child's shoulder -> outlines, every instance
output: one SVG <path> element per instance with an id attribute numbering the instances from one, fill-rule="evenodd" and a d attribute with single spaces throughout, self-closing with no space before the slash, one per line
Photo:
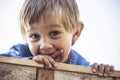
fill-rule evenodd
<path id="1" fill-rule="evenodd" d="M 71 48 L 70 55 L 70 64 L 73 64 L 86 66 L 90 66 L 90 62 L 85 59 L 81 54 L 76 51 L 72 49 Z"/>
<path id="2" fill-rule="evenodd" d="M 26 43 L 18 43 L 13 45 L 9 48 L 12 49 L 17 49 L 15 50 L 24 49 L 28 49 L 28 44 Z"/>
<path id="3" fill-rule="evenodd" d="M 31 56 L 31 54 L 27 43 L 20 43 L 12 45 L 8 51 L 4 53 L 0 53 L 0 56 L 15 57 L 24 57 Z"/>
<path id="4" fill-rule="evenodd" d="M 10 50 L 14 50 L 18 51 L 22 53 L 30 53 L 29 48 L 27 43 L 20 43 L 13 45 L 10 49 Z"/>

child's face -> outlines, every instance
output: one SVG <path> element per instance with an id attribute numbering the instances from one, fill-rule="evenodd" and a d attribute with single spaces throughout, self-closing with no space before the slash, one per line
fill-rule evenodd
<path id="1" fill-rule="evenodd" d="M 58 22 L 57 22 L 54 20 L 50 20 L 46 23 L 41 21 L 37 23 L 30 24 L 26 30 L 26 36 L 29 47 L 32 54 L 35 55 L 41 54 L 50 55 L 57 51 L 58 50 L 62 49 L 63 51 L 64 52 L 59 55 L 60 57 L 57 58 L 59 59 L 55 59 L 55 61 L 60 62 L 65 62 L 68 58 L 69 52 L 70 54 L 70 50 L 72 43 L 73 33 L 71 32 L 66 31 L 66 30 L 63 25 Z"/>

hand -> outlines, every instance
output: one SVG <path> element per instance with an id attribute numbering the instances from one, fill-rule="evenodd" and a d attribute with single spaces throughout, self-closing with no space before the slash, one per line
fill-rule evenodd
<path id="1" fill-rule="evenodd" d="M 44 55 L 40 54 L 38 56 L 37 54 L 34 58 L 33 56 L 33 60 L 34 60 L 39 63 L 42 64 L 44 64 L 45 68 L 49 68 L 56 67 L 55 60 L 54 62 L 53 58 L 48 55 Z"/>
<path id="2" fill-rule="evenodd" d="M 56 68 L 57 66 L 55 60 L 54 62 L 54 58 L 55 58 L 61 54 L 62 50 L 59 50 L 50 55 L 45 55 L 41 54 L 37 55 L 34 57 L 33 56 L 33 60 L 34 60 L 39 63 L 42 64 L 46 65 L 45 66 L 45 68 L 52 68 L 52 67 Z"/>
<path id="3" fill-rule="evenodd" d="M 92 71 L 97 73 L 99 75 L 97 76 L 102 76 L 106 77 L 112 73 L 114 72 L 114 66 L 107 65 L 103 64 L 100 64 L 94 63 L 92 67 Z"/>
<path id="4" fill-rule="evenodd" d="M 63 58 L 62 59 L 63 50 L 62 49 L 55 52 L 56 53 L 49 55 L 57 62 L 61 62 Z"/>

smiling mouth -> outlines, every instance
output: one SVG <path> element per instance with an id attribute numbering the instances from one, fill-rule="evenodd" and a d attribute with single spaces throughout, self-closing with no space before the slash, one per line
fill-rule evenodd
<path id="1" fill-rule="evenodd" d="M 49 55 L 56 54 L 56 52 L 61 53 L 59 51 L 62 49 L 55 49 L 53 50 L 45 50 L 47 51 L 43 50 L 39 51 L 40 54 Z"/>
<path id="2" fill-rule="evenodd" d="M 57 51 L 50 51 L 52 52 L 48 51 L 40 51 L 39 54 L 48 55 L 50 55 L 55 54 L 53 53 Z"/>

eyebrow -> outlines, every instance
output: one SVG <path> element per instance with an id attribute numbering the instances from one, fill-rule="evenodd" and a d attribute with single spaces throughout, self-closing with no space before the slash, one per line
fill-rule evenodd
<path id="1" fill-rule="evenodd" d="M 59 27 L 60 29 L 61 25 L 57 24 L 51 24 L 44 27 L 46 27 L 46 28 L 51 26 L 52 27 Z M 28 31 L 26 32 L 29 32 L 35 28 L 30 28 L 26 30 Z"/>
<path id="2" fill-rule="evenodd" d="M 51 27 L 49 26 L 54 27 L 61 27 L 61 25 L 57 24 L 51 24 L 44 27 Z"/>

